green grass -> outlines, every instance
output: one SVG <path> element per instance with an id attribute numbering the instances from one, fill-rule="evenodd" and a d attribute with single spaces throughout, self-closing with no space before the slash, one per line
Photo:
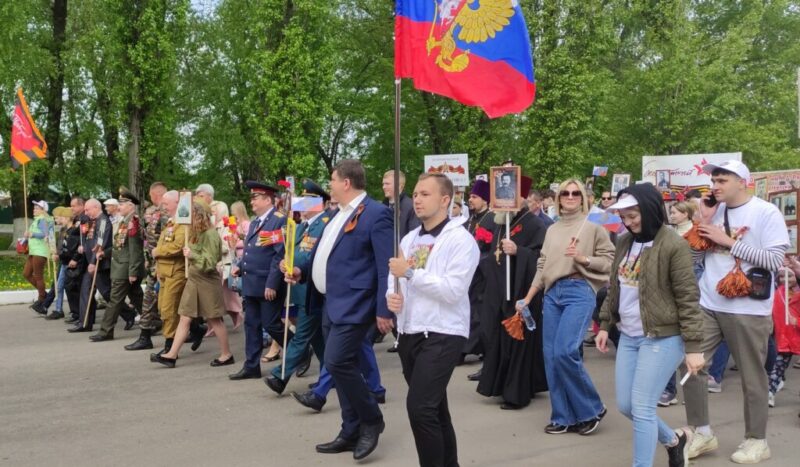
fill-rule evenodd
<path id="1" fill-rule="evenodd" d="M 25 289 L 31 289 L 33 288 L 22 275 L 23 267 L 27 256 L 0 256 L 0 291 L 18 290 Z M 46 269 L 44 274 L 47 274 Z"/>

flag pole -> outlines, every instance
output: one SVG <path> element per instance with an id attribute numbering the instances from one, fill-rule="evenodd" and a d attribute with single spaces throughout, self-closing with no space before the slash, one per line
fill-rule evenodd
<path id="1" fill-rule="evenodd" d="M 23 182 L 23 187 L 24 215 L 25 221 L 24 225 L 26 230 L 28 227 L 28 210 L 27 206 L 28 200 L 27 189 L 26 166 L 26 164 L 22 164 L 23 178 L 22 176 Z"/>
<path id="2" fill-rule="evenodd" d="M 394 192 L 394 256 L 399 258 L 400 232 L 400 211 L 399 202 L 400 190 L 399 186 L 400 182 L 400 141 L 401 119 L 401 79 L 395 78 L 395 124 L 394 147 L 394 170 L 393 174 Z M 395 277 L 394 281 L 395 293 L 400 293 L 400 283 L 399 278 Z"/>
<path id="3" fill-rule="evenodd" d="M 788 285 L 789 277 L 789 268 L 784 266 L 784 292 L 785 292 L 784 296 L 785 318 L 785 325 L 789 326 L 789 283 Z"/>
<path id="4" fill-rule="evenodd" d="M 291 188 L 287 188 L 287 218 L 284 237 L 285 253 L 285 262 L 287 271 L 293 271 L 294 267 L 294 252 L 296 241 L 296 225 L 293 219 L 292 206 L 292 200 L 293 192 Z M 287 353 L 288 333 L 290 322 L 291 290 L 291 284 L 287 284 L 285 304 L 284 329 L 283 338 L 281 372 L 281 381 L 286 381 L 285 374 Z"/>
<path id="5" fill-rule="evenodd" d="M 506 255 L 505 267 L 506 271 L 506 300 L 509 301 L 511 300 L 511 281 L 510 260 L 510 256 Z M 510 213 L 506 211 L 505 216 L 505 239 L 510 241 Z"/>

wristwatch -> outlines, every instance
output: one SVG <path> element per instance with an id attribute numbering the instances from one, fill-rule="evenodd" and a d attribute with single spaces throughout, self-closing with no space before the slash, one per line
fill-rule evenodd
<path id="1" fill-rule="evenodd" d="M 414 274 L 414 269 L 410 268 L 408 268 L 404 274 L 404 276 L 407 280 L 411 280 Z"/>

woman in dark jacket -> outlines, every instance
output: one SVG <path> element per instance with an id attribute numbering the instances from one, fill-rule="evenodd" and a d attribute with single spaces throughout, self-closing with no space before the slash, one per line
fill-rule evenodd
<path id="1" fill-rule="evenodd" d="M 612 269 L 608 294 L 600 314 L 601 329 L 596 338 L 597 348 L 602 352 L 607 352 L 608 330 L 615 325 L 621 332 L 615 366 L 616 396 L 619 410 L 633 422 L 633 466 L 652 466 L 657 442 L 666 445 L 670 467 L 688 466 L 688 451 L 692 435 L 690 431 L 674 431 L 656 415 L 657 402 L 665 385 L 683 358 L 692 375 L 702 368 L 704 361 L 700 348 L 702 340 L 702 315 L 698 304 L 699 290 L 694 276 L 690 250 L 687 243 L 666 225 L 666 217 L 661 195 L 652 184 L 639 184 L 622 191 L 618 202 L 607 209 L 617 209 L 630 234 L 619 239 Z"/>

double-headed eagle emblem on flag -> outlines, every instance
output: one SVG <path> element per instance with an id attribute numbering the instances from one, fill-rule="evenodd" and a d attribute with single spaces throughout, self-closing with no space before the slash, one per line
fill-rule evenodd
<path id="1" fill-rule="evenodd" d="M 426 45 L 429 57 L 438 48 L 438 55 L 434 62 L 446 72 L 461 72 L 469 66 L 469 58 L 470 50 L 466 49 L 462 53 L 458 53 L 454 34 L 459 26 L 457 38 L 465 43 L 482 43 L 494 38 L 497 34 L 510 24 L 510 19 L 515 13 L 514 7 L 516 2 L 512 0 L 432 0 L 437 4 L 434 18 Z"/>

